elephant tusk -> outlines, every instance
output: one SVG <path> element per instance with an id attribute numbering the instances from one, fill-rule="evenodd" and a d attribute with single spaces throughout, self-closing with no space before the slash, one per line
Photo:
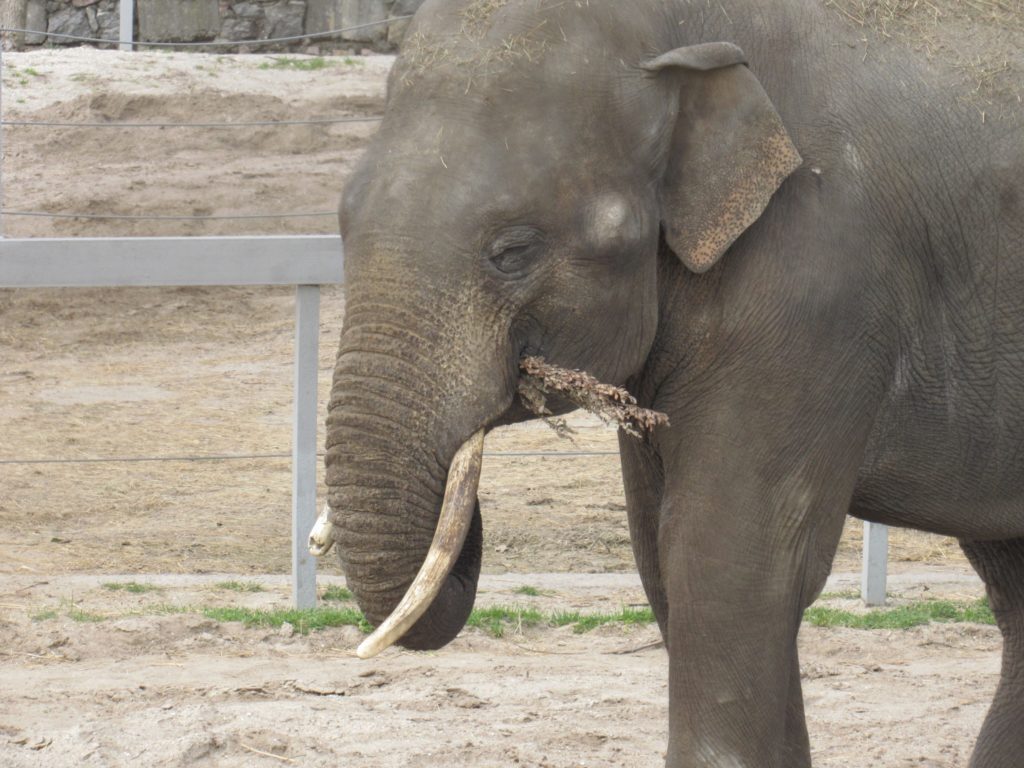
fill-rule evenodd
<path id="1" fill-rule="evenodd" d="M 333 524 L 329 519 L 329 506 L 325 504 L 318 518 L 309 535 L 308 547 L 311 554 L 317 557 L 323 556 L 329 552 L 334 543 L 333 534 Z"/>
<path id="2" fill-rule="evenodd" d="M 418 573 L 398 605 L 373 633 L 361 643 L 356 652 L 358 658 L 367 659 L 373 657 L 397 641 L 424 614 L 438 594 L 461 551 L 472 520 L 481 470 L 484 430 L 479 430 L 460 447 L 451 462 L 442 506 L 434 536 L 430 548 Z"/>

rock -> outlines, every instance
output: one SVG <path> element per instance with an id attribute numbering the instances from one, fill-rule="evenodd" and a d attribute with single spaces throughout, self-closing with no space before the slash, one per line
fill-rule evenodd
<path id="1" fill-rule="evenodd" d="M 291 638 L 295 633 L 295 629 L 293 625 L 288 622 L 284 622 L 281 626 L 279 632 L 279 636 L 286 638 Z"/>
<path id="2" fill-rule="evenodd" d="M 96 8 L 92 5 L 88 5 L 85 9 L 86 18 L 90 28 L 91 35 L 95 37 L 99 33 L 100 27 L 98 22 Z"/>
<path id="3" fill-rule="evenodd" d="M 68 35 L 82 37 L 92 37 L 92 32 L 85 11 L 68 6 L 51 13 L 47 21 L 47 33 L 52 34 Z M 65 45 L 75 44 L 75 41 L 58 38 L 52 38 L 48 42 Z"/>
<path id="4" fill-rule="evenodd" d="M 306 11 L 306 0 L 286 0 L 266 7 L 265 13 L 266 19 L 266 36 L 272 38 L 300 36 L 304 34 L 304 23 Z"/>
<path id="5" fill-rule="evenodd" d="M 106 40 L 117 41 L 120 37 L 120 20 L 119 11 L 115 3 L 101 2 L 96 11 L 97 20 L 99 25 L 99 37 Z"/>
<path id="6" fill-rule="evenodd" d="M 38 45 L 44 43 L 46 39 L 45 33 L 47 29 L 47 17 L 46 6 L 44 0 L 29 0 L 26 10 L 26 29 L 33 31 L 24 35 L 24 43 L 28 45 Z"/>
<path id="7" fill-rule="evenodd" d="M 163 0 L 137 0 L 138 41 L 187 41 L 212 39 L 217 35 L 221 27 L 219 0 L 177 0 L 170 2 Z"/>
<path id="8" fill-rule="evenodd" d="M 262 8 L 258 4 L 251 2 L 240 2 L 230 5 L 231 11 L 235 16 L 242 18 L 253 19 L 262 18 L 264 14 Z"/>
<path id="9" fill-rule="evenodd" d="M 72 4 L 74 7 L 81 8 L 87 7 L 99 2 L 99 0 L 72 0 Z"/>
<path id="10" fill-rule="evenodd" d="M 306 21 L 306 33 L 313 33 L 352 27 L 380 21 L 388 18 L 389 4 L 383 0 L 309 0 Z M 375 25 L 347 32 L 338 39 L 361 42 L 378 43 L 385 42 L 387 35 L 387 24 L 373 24 Z"/>
<path id="11" fill-rule="evenodd" d="M 218 37 L 225 40 L 238 41 L 256 39 L 259 34 L 259 24 L 252 19 L 230 18 L 226 18 L 223 22 L 220 29 Z M 239 50 L 239 52 L 248 52 Z"/>

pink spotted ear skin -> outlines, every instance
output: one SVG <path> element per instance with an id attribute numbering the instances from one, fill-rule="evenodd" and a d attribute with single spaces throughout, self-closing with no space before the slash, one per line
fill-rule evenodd
<path id="1" fill-rule="evenodd" d="M 742 51 L 730 43 L 712 43 L 675 49 L 641 66 L 662 76 L 673 77 L 670 87 L 679 87 L 679 107 L 669 149 L 666 170 L 661 186 L 662 222 L 668 244 L 688 269 L 700 274 L 711 268 L 738 237 L 762 214 L 782 182 L 802 164 L 802 160 L 771 101 L 752 72 L 746 66 Z"/>

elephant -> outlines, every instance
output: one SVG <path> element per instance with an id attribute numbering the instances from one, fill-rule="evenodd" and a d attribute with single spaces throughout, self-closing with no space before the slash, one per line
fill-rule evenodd
<path id="1" fill-rule="evenodd" d="M 439 649 L 461 630 L 473 605 L 482 556 L 482 514 L 475 493 L 485 432 L 534 417 L 517 395 L 520 359 L 530 354 L 629 389 L 641 405 L 667 414 L 669 422 L 641 440 L 620 434 L 621 463 L 634 558 L 669 654 L 668 767 L 800 768 L 811 764 L 796 644 L 802 614 L 824 588 L 846 516 L 957 537 L 986 586 L 1004 643 L 1001 680 L 973 753 L 972 768 L 1018 767 L 1024 747 L 1024 123 L 1020 103 L 1005 98 L 984 117 L 957 94 L 955 71 L 880 36 L 870 57 L 860 40 L 868 33 L 819 0 L 426 0 L 415 16 L 390 74 L 384 120 L 344 187 L 338 216 L 345 249 L 345 308 L 327 415 L 326 470 L 329 509 L 317 532 L 322 549 L 336 543 L 349 586 L 376 632 L 359 652 L 366 656 L 395 641 L 409 649 Z"/>

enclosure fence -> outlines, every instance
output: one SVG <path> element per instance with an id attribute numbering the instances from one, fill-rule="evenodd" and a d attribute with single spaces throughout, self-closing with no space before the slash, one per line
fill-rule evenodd
<path id="1" fill-rule="evenodd" d="M 0 465 L 25 464 L 173 461 L 217 461 L 292 457 L 292 517 L 291 521 L 292 601 L 298 609 L 316 605 L 316 561 L 308 552 L 307 539 L 317 517 L 316 503 L 317 435 L 317 376 L 320 287 L 343 282 L 343 249 L 340 237 L 333 235 L 226 237 L 4 238 L 4 216 L 15 216 L 103 220 L 202 221 L 225 219 L 273 219 L 335 216 L 334 210 L 200 216 L 63 213 L 4 209 L 3 138 L 5 126 L 48 128 L 86 127 L 134 130 L 165 128 L 307 125 L 380 120 L 375 116 L 302 120 L 171 123 L 32 121 L 3 119 L 3 53 L 0 49 L 0 288 L 132 287 L 145 286 L 295 286 L 295 330 L 292 453 L 230 454 L 218 455 L 21 459 L 0 457 Z M 134 1 L 120 0 L 120 40 L 47 34 L 70 41 L 116 45 L 125 52 L 138 46 L 195 49 L 226 46 L 261 45 L 336 36 L 355 29 L 409 19 L 403 16 L 327 32 L 261 40 L 184 43 L 136 43 L 133 39 Z M 868 605 L 880 605 L 886 600 L 887 527 L 865 522 L 861 595 Z M 492 457 L 571 457 L 618 455 L 617 451 L 580 451 L 487 451 Z M 0 33 L 25 33 L 31 30 L 0 29 Z"/>

